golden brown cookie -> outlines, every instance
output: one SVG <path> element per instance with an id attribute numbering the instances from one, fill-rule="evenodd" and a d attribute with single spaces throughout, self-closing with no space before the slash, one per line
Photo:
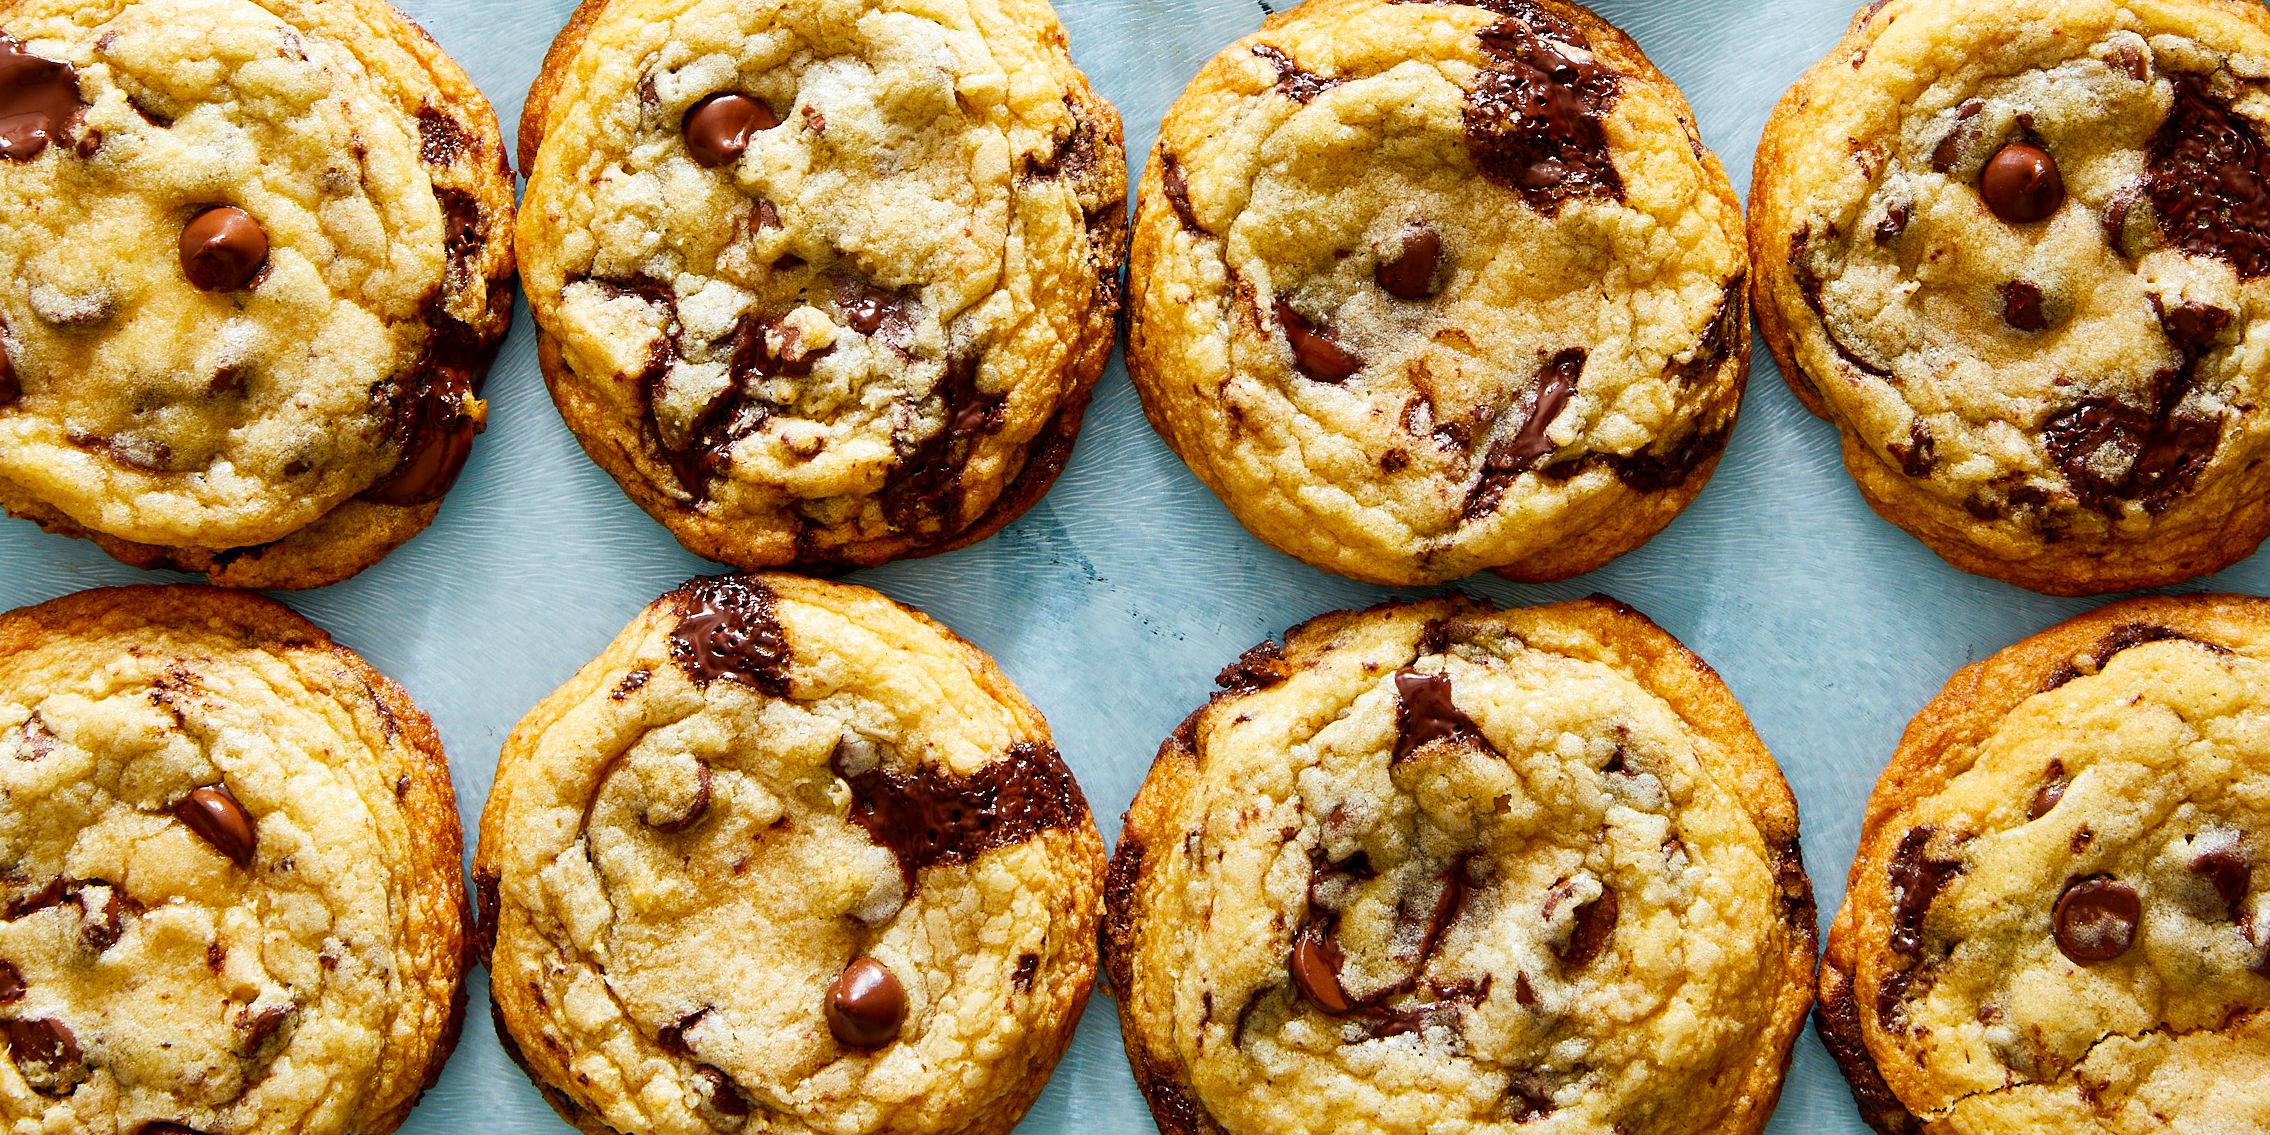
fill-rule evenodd
<path id="1" fill-rule="evenodd" d="M 1104 850 L 1080 790 L 1051 743 L 1047 725 L 986 656 L 926 618 L 863 588 L 782 575 L 698 579 L 652 604 L 606 651 L 521 722 L 508 741 L 484 816 L 476 869 L 499 1033 L 560 1114 L 591 1135 L 1007 1133 L 1031 1105 L 1069 1041 L 1094 980 Z"/>
<path id="2" fill-rule="evenodd" d="M 1125 172 L 1119 118 L 1071 64 L 1061 26 L 1044 0 L 991 0 L 953 9 L 883 10 L 861 0 L 806 0 L 754 6 L 727 0 L 587 0 L 555 44 L 529 99 L 520 140 L 531 178 L 519 239 L 546 377 L 563 416 L 590 456 L 692 551 L 746 568 L 876 563 L 956 548 L 990 535 L 1035 503 L 1063 467 L 1114 337 L 1125 230 Z"/>
<path id="3" fill-rule="evenodd" d="M 2261 884 L 2270 854 L 2270 600 L 2226 596 L 2143 599 L 2114 605 L 2058 626 L 1960 671 L 1910 725 L 1870 801 L 1859 849 L 1822 969 L 1820 1028 L 1869 1122 L 1882 1132 L 1974 1135 L 2261 1131 L 2270 1118 L 2270 906 Z"/>
<path id="4" fill-rule="evenodd" d="M 2270 420 L 2259 409 L 2270 389 L 2270 359 L 2256 342 L 2254 315 L 2270 302 L 2270 147 L 2270 12 L 2249 0 L 1891 0 L 1864 8 L 1843 41 L 1782 99 L 1759 150 L 1750 211 L 1758 319 L 1784 375 L 1805 405 L 1840 428 L 1846 464 L 1871 506 L 1959 568 L 2057 595 L 2155 587 L 2219 569 L 2249 555 L 2270 529 Z"/>
<path id="5" fill-rule="evenodd" d="M 1719 162 L 1702 146 L 1685 99 L 1621 31 L 1562 0 L 1417 3 L 1391 0 L 1311 0 L 1216 56 L 1169 111 L 1140 192 L 1131 260 L 1130 368 L 1154 427 L 1253 534 L 1324 570 L 1394 586 L 1439 583 L 1490 569 L 1521 580 L 1554 580 L 1598 567 L 1657 533 L 1702 490 L 1734 424 L 1750 358 L 1741 211 Z"/>
<path id="6" fill-rule="evenodd" d="M 430 723 L 400 688 L 278 602 L 240 593 L 180 586 L 93 590 L 0 616 L 0 1028 L 0 1128 L 10 1131 L 149 1135 L 384 1135 L 399 1126 L 457 1043 L 469 920 L 462 877 L 462 840 L 445 756 Z"/>
<path id="7" fill-rule="evenodd" d="M 424 32 L 381 0 L 8 0 L 0 5 L 0 283 L 0 507 L 52 530 L 88 538 L 128 564 L 195 571 L 226 586 L 296 588 L 338 582 L 376 561 L 430 524 L 487 414 L 477 390 L 510 322 L 512 178 L 491 107 Z"/>
<path id="8" fill-rule="evenodd" d="M 1107 881 L 1106 964 L 1135 1074 L 1165 1135 L 1581 1131 L 1753 1135 L 1766 1125 L 1812 996 L 1815 912 L 1797 841 L 1796 805 L 1773 760 L 1711 668 L 1642 616 L 1605 598 L 1509 612 L 1457 598 L 1324 616 L 1248 653 L 1220 676 L 1224 690 L 1168 739 L 1131 811 Z"/>

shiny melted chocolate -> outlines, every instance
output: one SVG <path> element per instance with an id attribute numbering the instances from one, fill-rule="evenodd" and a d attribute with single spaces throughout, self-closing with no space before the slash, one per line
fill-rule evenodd
<path id="1" fill-rule="evenodd" d="M 894 853 L 910 894 L 923 870 L 935 866 L 965 864 L 987 851 L 1021 844 L 1047 831 L 1071 829 L 1088 818 L 1089 807 L 1071 773 L 1052 744 L 1021 741 L 1004 756 L 963 777 L 926 762 L 901 770 L 883 764 L 852 774 L 839 761 L 835 771 L 852 789 L 850 821 L 865 830 L 874 842 Z"/>

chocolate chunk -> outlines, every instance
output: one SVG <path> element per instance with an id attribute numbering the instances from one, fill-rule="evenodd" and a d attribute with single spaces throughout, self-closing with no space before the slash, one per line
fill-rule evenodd
<path id="1" fill-rule="evenodd" d="M 1340 950 L 1325 931 L 1314 925 L 1302 931 L 1296 939 L 1288 959 L 1288 970 L 1294 985 L 1307 1000 L 1327 1015 L 1344 1016 L 1354 1011 L 1355 1006 L 1343 988 L 1339 974 L 1343 960 Z"/>
<path id="2" fill-rule="evenodd" d="M 1891 381 L 1893 377 L 1890 371 L 1862 357 L 1845 342 L 1826 314 L 1823 301 L 1824 283 L 1806 256 L 1812 233 L 1804 229 L 1793 238 L 1789 258 L 1789 265 L 1801 295 L 1819 322 L 1832 348 L 1841 359 L 1861 373 Z"/>
<path id="3" fill-rule="evenodd" d="M 1034 986 L 1040 962 L 1039 955 L 1027 952 L 1020 955 L 1011 975 L 1012 986 L 1021 992 L 1030 992 Z"/>
<path id="4" fill-rule="evenodd" d="M 2025 332 L 2039 332 L 2047 329 L 2048 322 L 2042 307 L 2043 296 L 2037 286 L 2025 281 L 2014 281 L 2004 285 L 2001 291 L 2003 304 L 2002 317 L 2006 324 L 2014 329 Z"/>
<path id="5" fill-rule="evenodd" d="M 1398 736 L 1392 760 L 1400 762 L 1427 744 L 1444 740 L 1474 744 L 1488 751 L 1493 751 L 1478 727 L 1452 700 L 1452 681 L 1446 674 L 1424 674 L 1406 668 L 1395 675 L 1398 698 Z"/>
<path id="6" fill-rule="evenodd" d="M 851 773 L 839 750 L 834 771 L 850 785 L 853 800 L 848 819 L 895 856 L 910 895 L 921 871 L 931 866 L 967 863 L 989 850 L 1021 844 L 1047 831 L 1067 829 L 1088 817 L 1088 804 L 1053 745 L 1021 741 L 1005 755 L 963 778 L 927 762 L 902 771 L 882 763 Z"/>
<path id="7" fill-rule="evenodd" d="M 2054 158 L 2041 146 L 2023 140 L 2007 143 L 1989 159 L 1980 175 L 1979 192 L 1990 210 L 1999 218 L 2011 224 L 2030 224 L 2045 220 L 2054 215 L 2064 202 L 2066 194 L 2060 170 Z"/>
<path id="8" fill-rule="evenodd" d="M 254 820 L 225 784 L 194 789 L 173 807 L 176 819 L 220 853 L 241 868 L 248 868 L 252 865 L 257 847 L 257 830 Z"/>
<path id="9" fill-rule="evenodd" d="M 1466 95 L 1463 120 L 1468 150 L 1478 169 L 1493 183 L 1519 192 L 1530 207 L 1547 216 L 1555 215 L 1566 201 L 1584 198 L 1623 199 L 1623 185 L 1613 161 L 1602 123 L 1620 94 L 1620 78 L 1589 51 L 1584 38 L 1565 24 L 1526 5 L 1511 8 L 1507 17 L 1477 33 L 1490 64 L 1476 76 Z"/>
<path id="10" fill-rule="evenodd" d="M 1216 682 L 1224 691 L 1245 692 L 1272 687 L 1281 683 L 1289 676 L 1290 668 L 1279 645 L 1270 640 L 1248 650 L 1235 662 L 1217 675 Z"/>
<path id="11" fill-rule="evenodd" d="M 1927 422 L 1918 417 L 1911 420 L 1908 437 L 1905 441 L 1888 442 L 1887 449 L 1899 462 L 1903 472 L 1909 477 L 1924 477 L 1936 467 L 1937 459 L 1934 436 Z"/>
<path id="12" fill-rule="evenodd" d="M 880 331 L 886 340 L 902 341 L 911 329 L 915 305 L 915 301 L 901 293 L 880 288 L 849 278 L 837 280 L 835 291 L 837 306 L 845 325 L 861 335 L 876 336 Z"/>
<path id="13" fill-rule="evenodd" d="M 1437 292 L 1436 277 L 1441 262 L 1442 242 L 1439 233 L 1429 226 L 1418 224 L 1407 228 L 1395 238 L 1396 246 L 1393 257 L 1382 261 L 1375 270 L 1375 280 L 1381 288 L 1399 299 L 1415 301 L 1427 298 Z"/>
<path id="14" fill-rule="evenodd" d="M 1556 1110 L 1557 1105 L 1548 1093 L 1548 1087 L 1535 1072 L 1521 1072 L 1509 1077 L 1502 1103 L 1504 1116 L 1517 1124 L 1525 1124 L 1545 1117 Z"/>
<path id="15" fill-rule="evenodd" d="M 2220 307 L 2197 301 L 2182 301 L 2170 309 L 2154 296 L 2154 305 L 2163 329 L 2171 341 L 2187 356 L 2202 355 L 2213 349 L 2216 340 L 2233 321 L 2232 313 Z"/>
<path id="16" fill-rule="evenodd" d="M 2178 407 L 2191 385 L 2190 366 L 2156 374 L 2151 404 L 2143 407 L 2116 397 L 2087 398 L 2048 422 L 2042 431 L 2046 447 L 2082 504 L 2115 513 L 2123 501 L 2138 501 L 2157 514 L 2190 490 L 2219 447 L 2222 434 L 2222 419 Z"/>
<path id="17" fill-rule="evenodd" d="M 1187 181 L 1179 157 L 1171 153 L 1161 153 L 1162 180 L 1165 196 L 1185 229 L 1193 234 L 1210 235 L 1196 217 L 1191 203 Z"/>
<path id="18" fill-rule="evenodd" d="M 381 504 L 412 508 L 439 499 L 454 483 L 468 460 L 479 425 L 466 408 L 473 396 L 474 365 L 462 355 L 431 346 L 415 368 L 406 395 L 396 402 L 395 427 L 401 450 L 396 466 L 362 493 L 363 498 Z M 436 345 L 447 333 L 437 332 Z"/>
<path id="19" fill-rule="evenodd" d="M 870 957 L 860 957 L 845 968 L 829 990 L 825 1015 L 833 1036 L 846 1047 L 865 1049 L 879 1048 L 897 1039 L 909 1008 L 904 985 L 886 966 Z"/>
<path id="20" fill-rule="evenodd" d="M 492 955 L 501 909 L 500 876 L 494 869 L 477 867 L 472 874 L 473 890 L 473 925 L 471 929 L 472 945 L 475 953 L 485 964 Z"/>
<path id="21" fill-rule="evenodd" d="M 943 426 L 918 445 L 894 470 L 880 497 L 885 517 L 898 531 L 960 532 L 965 526 L 962 475 L 983 437 L 1001 428 L 1005 396 L 981 392 L 976 382 L 981 360 L 975 356 L 960 356 L 947 361 L 945 376 L 936 393 L 945 419 Z"/>
<path id="22" fill-rule="evenodd" d="M 14 963 L 0 958 L 0 1004 L 12 1004 L 20 1001 L 29 988 L 20 968 Z"/>
<path id="23" fill-rule="evenodd" d="M 682 132 L 686 146 L 693 160 L 704 167 L 717 168 L 736 162 L 745 153 L 752 135 L 778 126 L 781 120 L 767 103 L 744 94 L 724 93 L 706 98 L 694 105 L 683 119 Z"/>
<path id="24" fill-rule="evenodd" d="M 1506 489 L 1521 475 L 1533 469 L 1556 448 L 1547 431 L 1572 398 L 1589 354 L 1584 348 L 1569 348 L 1560 352 L 1544 363 L 1527 395 L 1528 410 L 1518 431 L 1494 444 L 1484 460 L 1482 474 L 1468 498 L 1462 515 L 1469 520 L 1494 512 Z"/>
<path id="25" fill-rule="evenodd" d="M 70 141 L 89 105 L 82 99 L 73 66 L 31 54 L 19 40 L 0 32 L 0 159 L 23 162 L 38 158 L 54 140 Z"/>
<path id="26" fill-rule="evenodd" d="M 2133 887 L 2106 876 L 2094 876 L 2070 883 L 2057 900 L 2054 910 L 2055 940 L 2061 952 L 2076 964 L 2090 965 L 2117 959 L 2131 948 L 2142 917 L 2141 899 Z"/>
<path id="27" fill-rule="evenodd" d="M 1277 319 L 1283 329 L 1297 369 L 1308 379 L 1326 383 L 1341 383 L 1362 370 L 1364 363 L 1362 359 L 1342 347 L 1329 329 L 1302 316 L 1283 299 L 1278 299 L 1274 308 Z"/>
<path id="28" fill-rule="evenodd" d="M 420 138 L 420 158 L 426 165 L 445 166 L 454 164 L 461 155 L 478 149 L 478 145 L 458 122 L 438 107 L 428 105 L 420 108 L 417 114 Z"/>
<path id="29" fill-rule="evenodd" d="M 1738 274 L 1724 286 L 1721 303 L 1715 315 L 1704 327 L 1695 349 L 1687 362 L 1676 365 L 1671 375 L 1681 383 L 1691 384 L 1711 378 L 1731 353 L 1733 345 L 1748 325 L 1747 274 Z"/>
<path id="30" fill-rule="evenodd" d="M 136 1135 L 204 1135 L 206 1134 L 183 1124 L 167 1121 L 154 1121 L 143 1125 L 137 1130 Z"/>
<path id="31" fill-rule="evenodd" d="M 248 1006 L 239 1013 L 234 1023 L 236 1035 L 232 1048 L 236 1055 L 249 1059 L 256 1057 L 269 1042 L 277 1038 L 296 1013 L 296 1007 L 288 1003 L 276 1003 L 257 1009 Z"/>
<path id="32" fill-rule="evenodd" d="M 1878 244 L 1890 243 L 1901 235 L 1910 222 L 1912 214 L 1912 206 L 1905 202 L 1895 202 L 1887 207 L 1884 218 L 1880 220 L 1874 230 L 1874 238 Z"/>
<path id="33" fill-rule="evenodd" d="M 2134 81 L 2141 83 L 2149 79 L 2148 62 L 2143 51 L 2133 43 L 2123 41 L 2114 51 L 2111 59 L 2105 61 L 2110 65 L 2115 67 Z"/>
<path id="34" fill-rule="evenodd" d="M 2270 275 L 2270 155 L 2254 125 L 2214 97 L 2204 77 L 2190 74 L 2173 75 L 2175 99 L 2170 115 L 2148 145 L 2146 192 L 2153 204 L 2161 233 L 2170 243 L 2189 254 L 2226 260 L 2243 281 Z"/>
<path id="35" fill-rule="evenodd" d="M 1625 486 L 1635 492 L 1654 493 L 1686 484 L 1701 467 L 1722 452 L 1730 435 L 1731 427 L 1729 423 L 1697 431 L 1657 449 L 1645 449 L 1629 454 L 1591 452 L 1545 467 L 1542 475 L 1558 480 L 1569 480 L 1592 468 L 1607 468 Z"/>
<path id="36" fill-rule="evenodd" d="M 695 1085 L 700 1109 L 712 1126 L 725 1130 L 736 1130 L 743 1125 L 751 1109 L 739 1088 L 724 1072 L 712 1066 L 702 1065 L 695 1069 Z"/>
<path id="37" fill-rule="evenodd" d="M 1933 902 L 1949 883 L 1967 869 L 1960 861 L 1935 858 L 1928 853 L 1928 846 L 1937 830 L 1927 825 L 1913 828 L 1902 838 L 1888 870 L 1893 909 L 1893 927 L 1889 943 L 1895 952 L 1912 957 L 1922 954 L 1922 925 Z"/>
<path id="38" fill-rule="evenodd" d="M 1818 1033 L 1846 1080 L 1861 1116 L 1876 1130 L 1892 1135 L 1912 1135 L 1921 1129 L 1920 1121 L 1901 1103 L 1883 1079 L 1882 1072 L 1867 1048 L 1861 1014 L 1851 975 L 1830 965 L 1822 966 L 1822 994 L 1814 1015 Z"/>
<path id="39" fill-rule="evenodd" d="M 697 826 L 706 815 L 713 801 L 712 772 L 705 762 L 695 761 L 695 790 L 683 801 L 672 801 L 668 807 L 649 806 L 641 817 L 643 822 L 658 833 L 668 835 L 681 834 Z"/>
<path id="40" fill-rule="evenodd" d="M 2252 883 L 2252 866 L 2244 852 L 2236 847 L 2222 847 L 2203 852 L 2193 859 L 2190 869 L 2208 881 L 2225 907 L 2226 916 L 2235 920 L 2241 912 Z"/>
<path id="41" fill-rule="evenodd" d="M 2052 760 L 2047 768 L 2044 781 L 2038 789 L 2029 804 L 2028 813 L 2029 820 L 2038 820 L 2056 808 L 2071 784 L 2061 761 Z"/>
<path id="42" fill-rule="evenodd" d="M 0 410 L 12 405 L 23 397 L 23 387 L 5 347 L 4 341 L 0 341 Z M 0 325 L 0 331 L 4 331 L 4 325 Z"/>
<path id="43" fill-rule="evenodd" d="M 82 913 L 80 937 L 83 945 L 91 952 L 100 954 L 116 944 L 124 935 L 126 916 L 136 908 L 115 885 L 96 882 L 82 887 L 75 896 Z M 88 893 L 91 888 L 100 888 L 99 896 Z"/>
<path id="44" fill-rule="evenodd" d="M 66 1096 L 90 1075 L 73 1031 L 54 1019 L 36 1018 L 0 1021 L 0 1036 L 4 1036 L 18 1070 L 26 1083 L 36 1091 L 49 1096 Z"/>
<path id="45" fill-rule="evenodd" d="M 1931 160 L 1932 169 L 1942 173 L 1951 172 L 1961 161 L 1964 153 L 1978 133 L 1975 118 L 1986 108 L 1983 100 L 1971 99 L 1960 105 L 1955 114 L 1956 123 L 1934 148 Z"/>
<path id="46" fill-rule="evenodd" d="M 1619 904 L 1615 891 L 1604 886 L 1600 896 L 1575 908 L 1573 928 L 1567 941 L 1553 946 L 1552 951 L 1563 965 L 1571 969 L 1582 969 L 1596 959 L 1604 950 L 1611 938 L 1619 917 Z M 1546 915 L 1550 919 L 1560 902 L 1565 902 L 1572 892 L 1572 884 L 1564 882 L 1547 898 Z"/>
<path id="47" fill-rule="evenodd" d="M 695 683 L 704 687 L 721 678 L 747 685 L 775 697 L 786 697 L 789 687 L 786 670 L 793 655 L 775 613 L 776 598 L 771 590 L 756 580 L 740 575 L 694 580 L 680 590 L 680 620 L 671 634 L 672 657 Z"/>
<path id="48" fill-rule="evenodd" d="M 254 282 L 266 265 L 271 247 L 264 227 L 245 210 L 232 206 L 214 206 L 197 213 L 185 226 L 178 242 L 181 267 L 192 285 L 208 293 L 241 290 Z"/>
<path id="49" fill-rule="evenodd" d="M 1252 54 L 1275 67 L 1279 77 L 1275 90 L 1298 103 L 1307 104 L 1320 94 L 1342 84 L 1345 80 L 1335 77 L 1320 76 L 1306 70 L 1278 48 L 1265 44 L 1252 47 Z"/>
<path id="50" fill-rule="evenodd" d="M 2043 680 L 2041 692 L 2052 691 L 2088 673 L 2100 671 L 2114 656 L 2130 648 L 2160 641 L 2192 641 L 2212 653 L 2229 654 L 2228 649 L 2217 644 L 2200 642 L 2169 628 L 2143 623 L 2125 623 L 2116 627 L 2103 638 L 2092 653 L 2092 667 L 2085 671 L 2071 662 L 2062 663 Z M 2062 778 L 2065 770 L 2060 763 L 2052 762 L 2052 777 Z"/>

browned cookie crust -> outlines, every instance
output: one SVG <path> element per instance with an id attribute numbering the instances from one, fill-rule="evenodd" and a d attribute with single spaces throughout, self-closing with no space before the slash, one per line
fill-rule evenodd
<path id="1" fill-rule="evenodd" d="M 1797 397 L 1841 430 L 1845 463 L 1871 506 L 1958 568 L 2052 594 L 2089 594 L 2158 586 L 2217 570 L 2250 554 L 2270 530 L 2270 371 L 2255 331 L 2270 290 L 2270 216 L 2260 188 L 2270 173 L 2270 12 L 2253 0 L 1890 0 L 1863 8 L 1843 41 L 1785 95 L 1759 149 L 1749 216 L 1760 329 Z"/>
<path id="2" fill-rule="evenodd" d="M 1130 813 L 1105 885 L 1105 962 L 1135 1076 L 1166 1135 L 1276 1135 L 1569 1130 L 1747 1135 L 1767 1123 L 1812 995 L 1815 912 L 1797 844 L 1796 806 L 1772 759 L 1710 668 L 1632 609 L 1604 598 L 1511 612 L 1455 598 L 1323 616 L 1249 652 L 1219 677 L 1223 690 L 1167 739 Z"/>
<path id="3" fill-rule="evenodd" d="M 51 530 L 85 538 L 132 565 L 194 571 L 223 586 L 301 588 L 339 581 L 370 565 L 429 525 L 487 416 L 477 392 L 509 326 L 513 179 L 492 108 L 424 31 L 380 0 L 5 0 L 0 6 L 12 136 L 0 151 L 0 196 L 43 203 L 18 211 L 0 251 L 0 340 L 0 507 Z"/>
<path id="4" fill-rule="evenodd" d="M 455 1046 L 462 1018 L 468 925 L 457 814 L 445 757 L 430 723 L 400 688 L 284 606 L 257 596 L 181 585 L 90 591 L 0 616 L 0 922 L 0 1125 L 11 1131 L 126 1132 L 144 1135 L 383 1135 L 399 1126 Z"/>
<path id="5" fill-rule="evenodd" d="M 2256 883 L 2270 843 L 2270 601 L 2242 596 L 2130 600 L 2069 621 L 1962 670 L 1912 722 L 1870 800 L 1860 846 L 1820 975 L 1819 1029 L 1870 1125 L 1888 1133 L 2106 1132 L 2259 1131 L 2270 1121 L 2270 908 Z"/>
<path id="6" fill-rule="evenodd" d="M 588 454 L 694 552 L 746 568 L 872 564 L 952 550 L 985 539 L 1036 503 L 1064 468 L 1115 336 L 1125 249 L 1125 166 L 1119 118 L 1070 64 L 1061 28 L 1044 2 L 1008 0 L 976 25 L 877 30 L 852 0 L 813 0 L 780 14 L 809 55 L 780 54 L 780 27 L 752 34 L 742 81 L 680 74 L 687 50 L 667 38 L 674 23 L 703 44 L 744 15 L 694 0 L 585 0 L 554 44 L 528 100 L 520 137 L 533 203 L 521 238 L 540 326 L 539 355 L 556 402 Z M 957 38 L 980 33 L 1010 78 L 1008 168 L 983 144 L 971 152 L 972 202 L 950 195 L 920 207 L 962 212 L 948 222 L 878 200 L 863 221 L 828 214 L 864 185 L 940 160 L 935 138 L 903 153 L 877 151 L 881 119 L 911 115 L 907 82 L 865 104 L 840 108 L 833 136 L 821 91 L 799 89 L 806 69 L 896 65 L 894 36 Z M 567 174 L 554 185 L 537 163 L 581 168 L 622 138 L 560 135 L 559 98 L 602 98 L 622 80 L 659 108 L 608 128 L 685 139 L 626 175 L 676 185 L 697 166 L 719 180 L 677 211 L 636 221 L 665 245 L 635 262 L 589 249 L 578 226 L 606 225 L 623 201 L 583 199 Z M 975 241 L 1006 202 L 1014 234 L 987 264 L 970 260 L 977 246 L 920 251 L 917 240 L 956 230 Z M 744 140 L 696 116 L 719 97 L 749 100 L 759 93 Z M 911 135 L 956 124 L 933 107 L 890 129 Z M 761 149 L 791 136 L 803 150 L 793 177 Z M 997 101 L 994 78 L 971 74 L 969 97 Z M 715 224 L 690 225 L 681 213 L 717 212 Z M 638 4 L 640 23 L 607 22 Z M 698 98 L 683 92 L 702 84 L 727 88 Z M 987 277 L 1000 281 L 989 295 L 970 292 Z M 997 121 L 961 123 L 981 133 Z M 834 176 L 849 186 L 812 188 Z"/>

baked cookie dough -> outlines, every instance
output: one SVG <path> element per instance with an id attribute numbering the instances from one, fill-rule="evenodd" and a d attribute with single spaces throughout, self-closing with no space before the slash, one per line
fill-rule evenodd
<path id="1" fill-rule="evenodd" d="M 507 742 L 484 818 L 475 868 L 498 1032 L 560 1114 L 590 1135 L 1008 1133 L 1031 1105 L 1070 1039 L 1095 977 L 1103 850 L 1086 803 L 1040 717 L 985 655 L 926 618 L 865 589 L 780 574 L 697 580 L 651 605 L 608 649 L 522 722 Z"/>
<path id="2" fill-rule="evenodd" d="M 2243 0 L 1891 0 L 1864 8 L 1843 42 L 1782 99 L 1759 151 L 1750 210 L 1759 321 L 1784 375 L 1805 405 L 1840 428 L 1846 464 L 1870 505 L 1958 568 L 2059 595 L 2155 587 L 2220 569 L 2250 554 L 2270 529 L 2270 340 L 2256 317 L 2270 308 L 2270 147 L 2270 11 Z"/>
<path id="3" fill-rule="evenodd" d="M 1656 534 L 1700 492 L 1727 441 L 1746 379 L 1750 353 L 1741 211 L 1719 162 L 1701 144 L 1685 99 L 1624 34 L 1583 8 L 1556 0 L 1492 0 L 1470 4 L 1311 0 L 1216 56 L 1170 110 L 1141 187 L 1132 250 L 1129 367 L 1156 430 L 1252 533 L 1275 548 L 1329 571 L 1390 586 L 1440 583 L 1490 569 L 1517 580 L 1554 580 L 1598 567 Z"/>
<path id="4" fill-rule="evenodd" d="M 469 920 L 462 877 L 462 839 L 445 756 L 430 723 L 400 688 L 287 608 L 259 596 L 177 585 L 90 591 L 0 616 L 0 944 L 0 1129 L 14 1135 L 387 1135 L 438 1075 L 459 1034 Z"/>
<path id="5" fill-rule="evenodd" d="M 1870 1123 L 1882 1132 L 1978 1135 L 2261 1131 L 2270 1118 L 2270 903 L 2260 882 L 2270 858 L 2270 601 L 2240 596 L 2133 600 L 2072 620 L 1960 671 L 1910 725 L 1870 802 L 1844 905 L 1832 928 L 1821 976 L 1821 1031 Z"/>
<path id="6" fill-rule="evenodd" d="M 429 525 L 487 415 L 477 390 L 510 321 L 512 178 L 490 105 L 429 37 L 381 0 L 8 0 L 0 5 L 0 509 L 90 541 L 127 563 L 204 573 L 216 585 L 273 588 L 316 587 L 352 576 Z"/>
<path id="7" fill-rule="evenodd" d="M 1221 675 L 1222 690 L 1166 742 L 1131 812 L 1108 878 L 1104 950 L 1131 1063 L 1164 1135 L 1581 1131 L 1753 1135 L 1766 1125 L 1812 994 L 1816 922 L 1791 793 L 1739 707 L 1711 669 L 1640 614 L 1605 598 L 1511 612 L 1456 598 L 1324 616 L 1248 653 Z"/>
<path id="8" fill-rule="evenodd" d="M 745 568 L 873 564 L 961 547 L 990 535 L 1036 502 L 1064 465 L 1114 338 L 1125 240 L 1125 170 L 1119 118 L 1071 64 L 1061 26 L 1044 0 L 984 0 L 948 6 L 830 0 L 587 0 L 555 44 L 530 97 L 519 137 L 531 178 L 518 238 L 546 376 L 562 415 L 589 455 L 693 552 Z"/>

